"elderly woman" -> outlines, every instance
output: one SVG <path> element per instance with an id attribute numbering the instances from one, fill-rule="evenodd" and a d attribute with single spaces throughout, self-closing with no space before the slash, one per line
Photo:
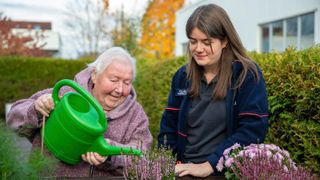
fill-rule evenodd
<path id="1" fill-rule="evenodd" d="M 148 119 L 142 107 L 136 100 L 136 94 L 132 85 L 132 82 L 135 76 L 135 59 L 123 49 L 119 47 L 114 47 L 107 50 L 98 57 L 93 63 L 89 64 L 87 68 L 78 73 L 75 77 L 74 81 L 80 85 L 94 96 L 102 106 L 106 114 L 108 121 L 108 129 L 104 135 L 105 139 L 109 144 L 117 146 L 131 147 L 135 148 L 138 147 L 144 150 L 149 149 L 152 142 L 152 137 L 148 128 Z M 47 89 L 36 93 L 29 98 L 20 100 L 14 103 L 7 117 L 7 124 L 12 128 L 29 139 L 34 147 L 39 147 L 41 143 L 39 130 L 42 125 L 42 116 L 49 116 L 50 112 L 54 109 L 54 105 L 51 93 L 53 89 Z M 83 162 L 77 165 L 68 165 L 62 162 L 58 162 L 58 166 L 54 175 L 58 177 L 82 177 L 90 175 L 99 176 L 107 176 L 115 173 L 119 173 L 124 162 L 124 156 L 117 156 L 103 157 L 96 153 L 91 152 L 86 154 L 82 155 Z M 73 90 L 67 86 L 60 89 L 60 95 Z"/>

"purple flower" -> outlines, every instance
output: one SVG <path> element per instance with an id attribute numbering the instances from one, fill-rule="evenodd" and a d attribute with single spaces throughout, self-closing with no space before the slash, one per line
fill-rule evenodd
<path id="1" fill-rule="evenodd" d="M 225 165 L 227 168 L 231 167 L 232 163 L 233 165 L 234 159 L 235 158 L 228 158 L 227 160 L 226 158 Z"/>
<path id="2" fill-rule="evenodd" d="M 228 148 L 224 151 L 223 155 L 228 155 L 230 152 L 231 151 L 240 147 L 242 146 L 238 143 L 235 143 L 234 145 Z"/>
<path id="3" fill-rule="evenodd" d="M 226 170 L 226 177 L 233 179 L 292 179 L 293 176 L 295 180 L 296 179 L 312 179 L 314 176 L 309 172 L 300 167 L 298 168 L 295 163 L 290 157 L 289 152 L 273 144 L 251 144 L 247 146 L 242 147 L 237 143 L 232 146 L 228 148 L 223 152 L 223 156 L 220 158 L 216 167 L 218 171 L 223 172 L 221 171 Z"/>
<path id="4" fill-rule="evenodd" d="M 221 157 L 218 162 L 217 166 L 216 167 L 219 172 L 221 172 L 223 169 L 224 158 L 222 157 Z"/>
<path id="5" fill-rule="evenodd" d="M 175 159 L 172 155 L 170 150 L 166 150 L 160 148 L 160 150 L 158 149 L 154 149 L 150 152 L 146 152 L 144 158 L 131 157 L 129 156 L 125 159 L 124 170 L 124 178 L 127 179 L 137 179 L 141 180 L 152 179 L 156 180 L 167 179 L 173 179 L 175 175 L 174 174 Z"/>
<path id="6" fill-rule="evenodd" d="M 272 153 L 271 151 L 267 150 L 266 149 L 265 154 L 267 158 L 271 158 L 273 154 Z"/>

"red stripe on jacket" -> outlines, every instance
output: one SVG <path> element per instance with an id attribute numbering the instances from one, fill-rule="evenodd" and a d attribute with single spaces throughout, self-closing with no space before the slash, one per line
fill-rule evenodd
<path id="1" fill-rule="evenodd" d="M 179 111 L 181 109 L 179 108 L 172 108 L 168 107 L 164 109 L 166 109 L 166 110 Z"/>
<path id="2" fill-rule="evenodd" d="M 249 116 L 262 117 L 266 117 L 269 115 L 267 114 L 260 114 L 248 112 L 243 112 L 245 113 L 239 113 L 239 116 Z"/>
<path id="3" fill-rule="evenodd" d="M 188 135 L 182 133 L 179 131 L 177 131 L 178 134 L 185 137 Z"/>

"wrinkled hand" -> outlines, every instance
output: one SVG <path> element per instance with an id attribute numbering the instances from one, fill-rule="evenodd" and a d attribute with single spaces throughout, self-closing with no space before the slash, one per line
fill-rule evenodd
<path id="1" fill-rule="evenodd" d="M 108 156 L 102 156 L 97 153 L 93 152 L 88 152 L 85 154 L 81 155 L 82 159 L 86 162 L 92 165 L 95 165 L 96 166 L 101 164 L 106 161 L 107 157 Z"/>
<path id="2" fill-rule="evenodd" d="M 81 155 L 82 159 L 86 162 L 87 162 L 92 165 L 96 165 L 96 166 L 101 164 L 106 161 L 107 157 L 108 156 L 102 156 L 97 153 L 93 152 L 88 152 L 85 154 Z M 106 141 L 109 145 L 111 140 L 107 138 L 105 138 Z"/>
<path id="3" fill-rule="evenodd" d="M 39 97 L 38 98 L 35 102 L 35 108 L 38 112 L 47 117 L 48 117 L 50 113 L 53 109 L 54 108 L 54 104 L 52 96 L 52 94 L 45 94 Z"/>
<path id="4" fill-rule="evenodd" d="M 180 177 L 187 175 L 191 175 L 195 177 L 206 177 L 213 173 L 214 171 L 212 167 L 209 162 L 203 162 L 205 163 L 197 164 L 177 164 L 175 167 L 175 173 Z"/>

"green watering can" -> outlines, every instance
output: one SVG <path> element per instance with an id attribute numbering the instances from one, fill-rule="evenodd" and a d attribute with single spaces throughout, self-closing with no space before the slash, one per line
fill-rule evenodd
<path id="1" fill-rule="evenodd" d="M 69 164 L 74 165 L 82 161 L 81 156 L 87 152 L 96 152 L 104 156 L 117 155 L 124 154 L 141 156 L 142 152 L 136 149 L 124 147 L 120 147 L 112 146 L 106 142 L 103 135 L 107 128 L 107 123 L 104 112 L 100 104 L 96 101 L 94 97 L 73 81 L 64 79 L 55 84 L 52 95 L 55 107 L 46 121 L 44 128 L 44 143 L 49 151 L 59 159 Z M 78 92 L 67 92 L 61 99 L 58 97 L 59 91 L 62 86 L 69 86 Z"/>

